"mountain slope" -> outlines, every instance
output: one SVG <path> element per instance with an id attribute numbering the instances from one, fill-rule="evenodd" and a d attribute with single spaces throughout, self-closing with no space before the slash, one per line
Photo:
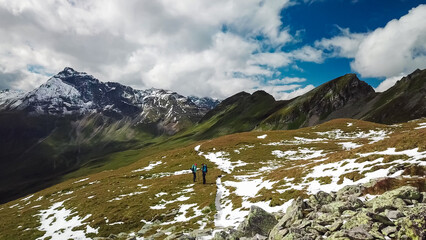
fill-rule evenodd
<path id="1" fill-rule="evenodd" d="M 190 126 L 201 119 L 207 111 L 212 109 L 218 104 L 217 100 L 205 98 L 198 98 L 194 97 L 188 98 L 173 92 L 159 89 L 137 90 L 127 86 L 112 82 L 103 83 L 94 77 L 83 72 L 78 72 L 71 68 L 67 67 L 38 88 L 24 95 L 16 95 L 7 99 L 4 97 L 3 103 L 0 103 L 1 109 L 11 111 L 17 110 L 27 112 L 34 115 L 52 115 L 56 116 L 75 115 L 82 115 L 92 113 L 99 113 L 115 119 L 121 119 L 127 117 L 131 117 L 134 124 L 151 124 L 157 127 L 158 134 L 166 133 L 173 134 L 182 129 Z"/>
<path id="2" fill-rule="evenodd" d="M 158 89 L 137 90 L 117 83 L 108 82 L 104 83 L 90 75 L 66 68 L 51 78 L 44 84 L 30 92 L 26 93 L 7 90 L 0 92 L 0 173 L 0 202 L 4 202 L 61 181 L 61 177 L 74 171 L 89 172 L 121 167 L 137 159 L 138 154 L 111 159 L 111 154 L 145 147 L 162 140 L 182 129 L 190 127 L 202 117 L 205 113 L 218 104 L 217 100 L 207 98 L 185 97 L 174 92 Z"/>
<path id="3" fill-rule="evenodd" d="M 417 69 L 416 71 L 398 81 L 395 85 L 386 91 L 380 94 L 371 101 L 364 111 L 364 115 L 361 114 L 357 116 L 363 115 L 360 118 L 365 120 L 390 124 L 407 121 L 407 120 L 420 118 L 426 116 L 426 70 L 421 70 Z"/>
<path id="4" fill-rule="evenodd" d="M 276 216 L 282 216 L 287 207 L 299 197 L 305 198 L 321 191 L 331 193 L 349 185 L 368 183 L 371 190 L 357 193 L 364 201 L 380 197 L 380 193 L 405 185 L 414 185 L 420 193 L 426 191 L 424 178 L 426 150 L 426 124 L 425 119 L 391 126 L 350 119 L 338 119 L 317 126 L 295 130 L 239 133 L 197 143 L 185 147 L 157 153 L 143 158 L 131 165 L 112 171 L 106 171 L 77 179 L 70 180 L 17 200 L 0 205 L 0 216 L 3 222 L 0 226 L 0 239 L 22 238 L 29 239 L 55 237 L 59 239 L 107 237 L 113 234 L 126 238 L 133 236 L 157 239 L 177 239 L 181 236 L 211 236 L 221 230 L 230 231 L 228 227 L 235 228 L 246 218 L 252 205 L 259 206 L 270 212 L 278 212 Z M 206 186 L 199 181 L 193 183 L 189 167 L 195 162 L 199 164 L 205 162 L 209 167 Z M 361 209 L 353 205 L 345 215 L 363 217 Z M 338 227 L 349 230 L 360 224 L 349 222 Z M 410 208 L 410 202 L 398 201 L 399 206 Z M 330 209 L 344 209 L 342 205 L 329 205 Z M 380 181 L 374 180 L 381 177 Z"/>
<path id="5" fill-rule="evenodd" d="M 312 126 L 332 119 L 345 117 L 350 119 L 355 115 L 353 110 L 361 108 L 375 94 L 373 88 L 366 83 L 358 79 L 355 74 L 348 74 L 330 81 L 318 87 L 303 95 L 296 98 L 283 108 L 272 114 L 262 121 L 259 128 L 264 129 L 295 129 L 306 126 Z"/>
<path id="6" fill-rule="evenodd" d="M 376 93 L 372 87 L 357 78 L 356 74 L 347 74 L 323 84 L 307 93 L 288 101 L 276 101 L 269 95 L 261 94 L 265 97 L 257 97 L 258 91 L 251 96 L 246 93 L 239 93 L 225 100 L 216 108 L 206 114 L 199 125 L 195 127 L 197 139 L 209 138 L 213 136 L 217 136 L 244 131 L 259 130 L 296 129 L 303 127 L 316 125 L 333 119 L 344 118 L 362 119 L 379 123 L 397 123 L 419 118 L 426 116 L 426 70 L 416 70 L 415 72 L 404 78 L 384 93 Z"/>

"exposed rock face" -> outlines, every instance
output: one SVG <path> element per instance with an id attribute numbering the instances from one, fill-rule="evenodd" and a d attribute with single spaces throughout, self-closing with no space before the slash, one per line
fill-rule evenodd
<path id="1" fill-rule="evenodd" d="M 324 238 L 331 239 L 348 239 L 352 240 L 365 239 L 426 239 L 426 234 L 424 230 L 426 226 L 426 204 L 422 202 L 426 193 L 419 192 L 417 188 L 409 186 L 402 187 L 385 193 L 373 199 L 364 201 L 359 198 L 364 188 L 360 185 L 343 187 L 336 195 L 320 192 L 310 197 L 309 200 L 297 199 L 290 205 L 284 215 L 272 229 L 268 236 L 269 240 L 288 239 L 320 239 Z M 218 233 L 214 239 L 237 239 L 242 236 L 243 232 L 241 227 L 237 230 L 229 230 Z M 268 222 L 271 217 L 258 208 L 252 209 L 251 213 L 241 226 L 246 226 L 249 219 L 253 220 L 253 212 L 262 212 L 255 219 L 263 227 L 263 222 L 259 217 L 264 215 Z M 254 233 L 260 234 L 259 228 L 251 227 L 259 230 L 250 232 L 249 238 L 240 239 L 256 239 Z"/>

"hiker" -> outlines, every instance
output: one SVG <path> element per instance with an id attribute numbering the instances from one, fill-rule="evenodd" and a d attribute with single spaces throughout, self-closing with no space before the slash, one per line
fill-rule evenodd
<path id="1" fill-rule="evenodd" d="M 190 170 L 192 171 L 193 175 L 193 181 L 195 182 L 196 181 L 196 177 L 197 165 L 198 164 L 194 163 L 191 168 Z"/>
<path id="2" fill-rule="evenodd" d="M 206 184 L 206 175 L 208 170 L 207 169 L 207 165 L 203 163 L 202 166 L 202 170 L 203 180 L 203 184 Z"/>

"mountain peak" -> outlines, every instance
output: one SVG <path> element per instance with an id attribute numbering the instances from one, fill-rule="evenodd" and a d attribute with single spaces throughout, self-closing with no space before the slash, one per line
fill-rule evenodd
<path id="1" fill-rule="evenodd" d="M 85 72 L 81 72 L 77 71 L 70 67 L 65 67 L 62 71 L 58 73 L 54 76 L 55 78 L 64 79 L 72 77 L 80 76 L 90 76 Z"/>

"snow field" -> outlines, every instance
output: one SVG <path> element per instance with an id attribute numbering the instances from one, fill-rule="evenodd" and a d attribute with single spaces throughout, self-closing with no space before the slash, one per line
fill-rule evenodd
<path id="1" fill-rule="evenodd" d="M 98 229 L 95 229 L 87 225 L 85 230 L 79 230 L 73 231 L 72 229 L 79 226 L 86 225 L 83 222 L 88 219 L 91 215 L 90 214 L 82 218 L 77 215 L 79 213 L 66 209 L 63 205 L 64 201 L 55 203 L 49 208 L 45 210 L 40 211 L 39 215 L 40 219 L 41 226 L 38 227 L 38 230 L 46 232 L 43 236 L 36 239 L 43 239 L 47 238 L 56 239 L 80 239 L 82 240 L 91 239 L 86 237 L 86 234 L 91 233 L 98 233 Z"/>

